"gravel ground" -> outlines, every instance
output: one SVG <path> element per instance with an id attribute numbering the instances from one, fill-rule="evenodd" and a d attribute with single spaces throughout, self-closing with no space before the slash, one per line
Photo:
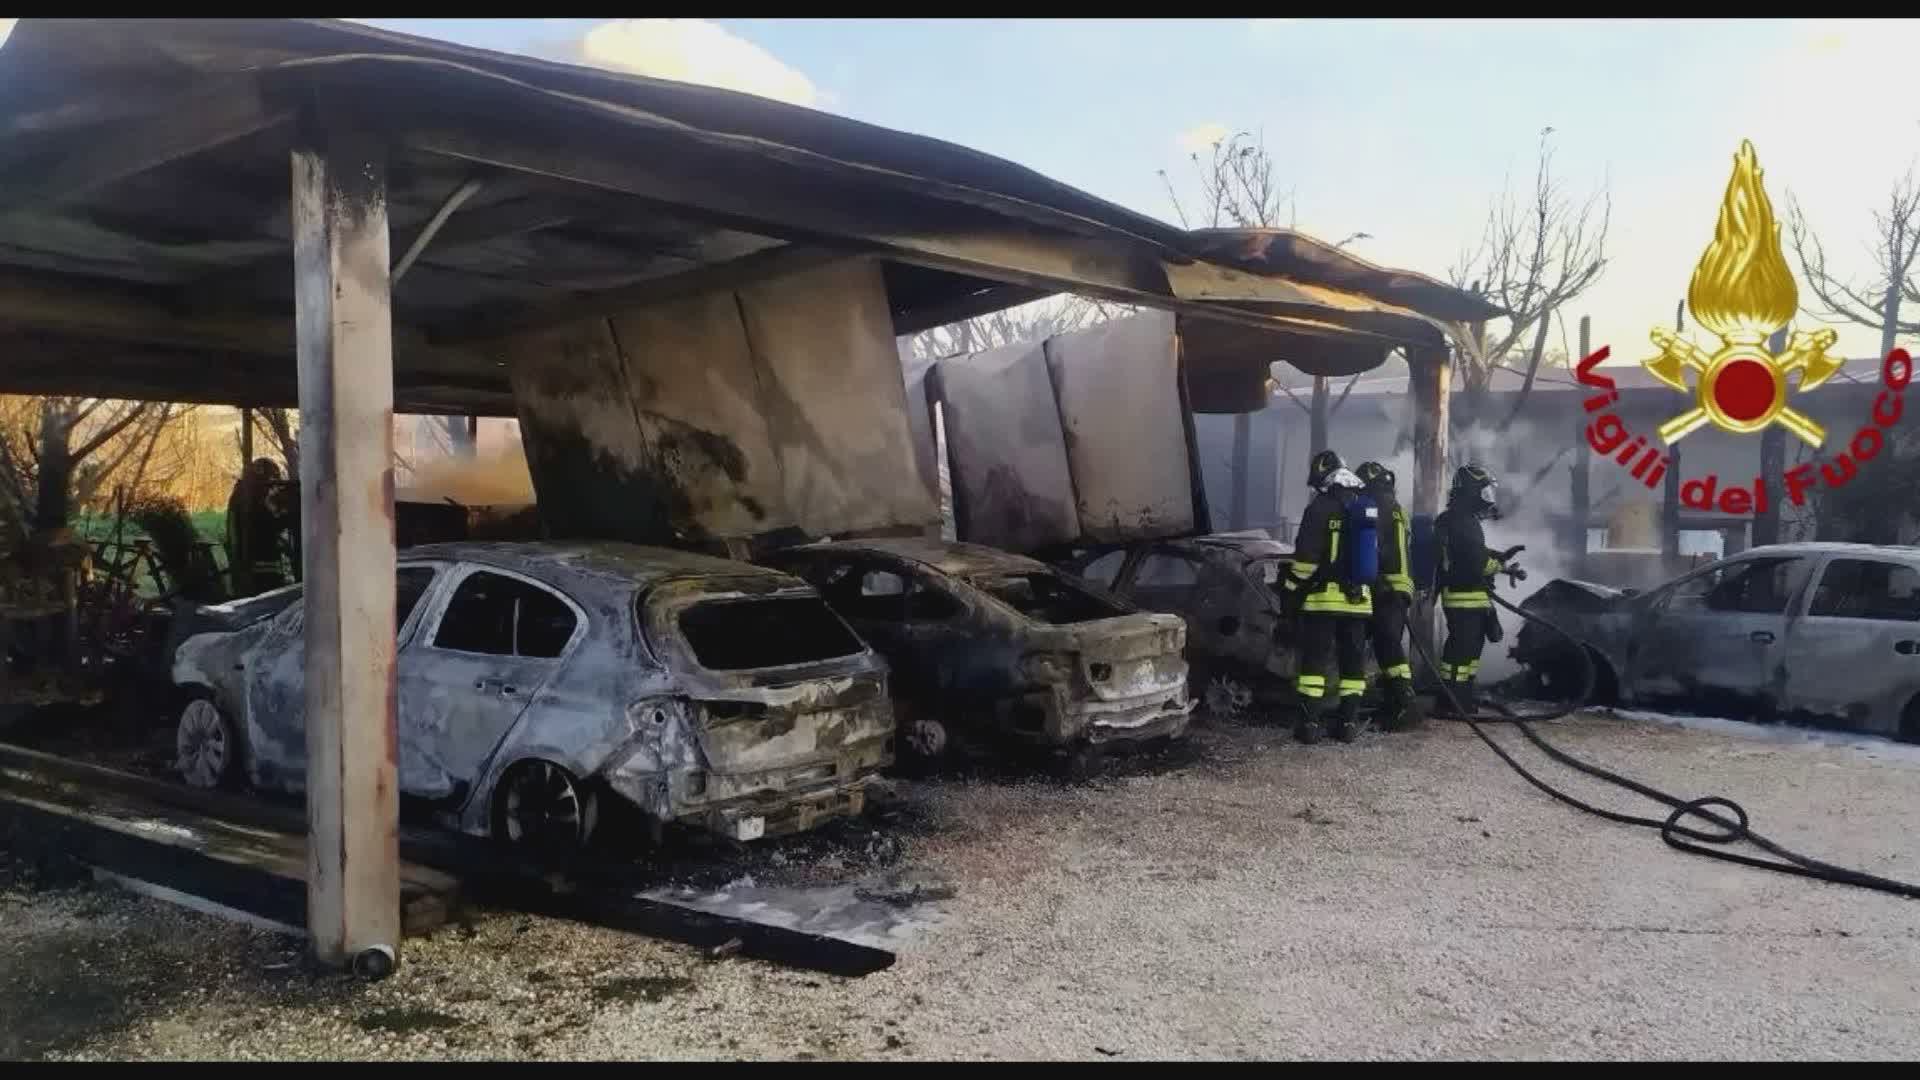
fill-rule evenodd
<path id="1" fill-rule="evenodd" d="M 956 891 L 890 970 L 854 981 L 796 972 L 563 922 L 488 911 L 407 947 L 401 973 L 376 985 L 307 970 L 298 942 L 93 885 L 63 883 L 0 859 L 0 1058 L 1357 1058 L 1914 1058 L 1920 1054 L 1920 907 L 1902 899 L 1734 867 L 1669 851 L 1654 835 L 1578 816 L 1527 787 L 1457 724 L 1345 746 L 1297 747 L 1270 727 L 1199 731 L 1190 749 L 1073 785 L 1029 777 L 924 781 L 903 788 L 910 826 L 891 847 L 894 868 L 939 878 Z M 1845 865 L 1920 881 L 1920 842 L 1909 826 L 1920 799 L 1920 763 L 1840 746 L 1792 744 L 1592 715 L 1553 727 L 1565 747 L 1679 793 L 1733 795 L 1770 837 Z M 847 861 L 815 844 L 755 856 L 825 881 Z"/>

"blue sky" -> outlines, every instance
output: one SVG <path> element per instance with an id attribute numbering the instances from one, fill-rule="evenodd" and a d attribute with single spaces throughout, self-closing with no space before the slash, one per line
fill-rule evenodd
<path id="1" fill-rule="evenodd" d="M 1920 102 L 1902 83 L 1900 67 L 1920 43 L 1920 26 L 1846 21 L 1463 21 L 1227 20 L 1190 21 L 725 20 L 664 34 L 659 27 L 561 19 L 365 20 L 370 23 L 489 48 L 587 59 L 607 65 L 722 82 L 739 75 L 755 89 L 877 124 L 947 139 L 1008 158 L 1140 212 L 1175 219 L 1157 170 L 1167 169 L 1186 195 L 1193 175 L 1181 141 L 1211 128 L 1262 132 L 1284 185 L 1295 189 L 1299 227 L 1330 239 L 1370 232 L 1353 250 L 1368 258 L 1441 276 L 1479 236 L 1489 200 L 1508 179 L 1528 184 L 1540 129 L 1553 126 L 1557 176 L 1577 195 L 1609 183 L 1614 207 L 1609 272 L 1569 316 L 1593 315 L 1597 339 L 1637 358 L 1649 326 L 1667 321 L 1712 230 L 1715 211 L 1740 139 L 1755 141 L 1770 194 L 1783 218 L 1789 190 L 1800 199 L 1838 264 L 1867 278 L 1870 210 L 1920 151 Z M 1843 331 L 1842 345 L 1852 356 L 1875 352 L 1875 334 Z"/>

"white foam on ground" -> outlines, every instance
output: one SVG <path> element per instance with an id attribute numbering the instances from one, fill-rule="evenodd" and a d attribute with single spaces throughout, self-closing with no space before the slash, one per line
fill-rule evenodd
<path id="1" fill-rule="evenodd" d="M 1920 764 L 1920 745 L 1899 742 L 1875 735 L 1800 727 L 1782 724 L 1762 724 L 1713 716 L 1667 713 L 1627 708 L 1599 707 L 1582 711 L 1600 715 L 1703 731 L 1776 744 L 1815 747 L 1835 747 L 1856 750 L 1872 760 L 1895 761 Z"/>
<path id="2" fill-rule="evenodd" d="M 683 887 L 656 889 L 640 894 L 645 898 L 718 914 L 895 951 L 945 918 L 939 902 L 932 900 L 887 901 L 854 884 L 812 888 L 756 885 L 749 876 L 707 893 Z"/>

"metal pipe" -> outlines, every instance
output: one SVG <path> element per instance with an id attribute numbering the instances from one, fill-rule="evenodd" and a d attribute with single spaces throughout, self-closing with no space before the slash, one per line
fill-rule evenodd
<path id="1" fill-rule="evenodd" d="M 390 275 L 390 286 L 397 284 L 454 212 L 484 187 L 484 181 L 477 177 L 464 182 L 450 194 L 418 234 L 398 261 L 394 262 Z"/>

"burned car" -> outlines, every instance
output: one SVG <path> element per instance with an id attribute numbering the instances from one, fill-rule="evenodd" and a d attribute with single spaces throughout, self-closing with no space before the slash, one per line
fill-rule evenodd
<path id="1" fill-rule="evenodd" d="M 586 844 L 606 793 L 632 805 L 651 826 L 684 823 L 743 840 L 797 831 L 862 810 L 868 781 L 891 762 L 893 720 L 884 665 L 803 581 L 764 568 L 687 553 L 620 544 L 468 543 L 407 548 L 397 560 L 398 780 L 401 792 L 459 831 L 549 850 Z M 296 793 L 305 787 L 302 606 L 298 587 L 193 614 L 173 659 L 174 681 L 190 694 L 177 727 L 178 765 L 187 782 L 201 787 L 242 780 L 262 789 Z"/>
<path id="2" fill-rule="evenodd" d="M 1262 532 L 1143 542 L 1122 548 L 1086 551 L 1064 563 L 1068 570 L 1144 609 L 1181 615 L 1186 621 L 1195 688 L 1209 714 L 1227 719 L 1242 719 L 1258 704 L 1290 700 L 1296 658 L 1291 647 L 1291 622 L 1283 616 L 1275 588 L 1285 574 L 1293 550 Z"/>
<path id="3" fill-rule="evenodd" d="M 1677 703 L 1763 719 L 1805 720 L 1849 730 L 1920 741 L 1920 549 L 1838 543 L 1797 543 L 1758 547 L 1698 569 L 1642 594 L 1558 578 L 1523 601 L 1522 610 L 1542 615 L 1584 642 L 1596 668 L 1599 697 L 1650 705 Z M 1511 654 L 1542 690 L 1577 694 L 1581 672 L 1578 651 L 1554 630 L 1530 622 L 1516 635 Z"/>
<path id="4" fill-rule="evenodd" d="M 805 579 L 890 663 L 904 750 L 924 762 L 942 756 L 952 734 L 1003 734 L 1031 745 L 1074 752 L 1121 742 L 1184 735 L 1189 713 L 1184 624 L 1177 618 L 1140 612 L 1033 560 L 977 545 L 922 539 L 879 539 L 808 545 L 777 552 L 768 561 Z"/>

